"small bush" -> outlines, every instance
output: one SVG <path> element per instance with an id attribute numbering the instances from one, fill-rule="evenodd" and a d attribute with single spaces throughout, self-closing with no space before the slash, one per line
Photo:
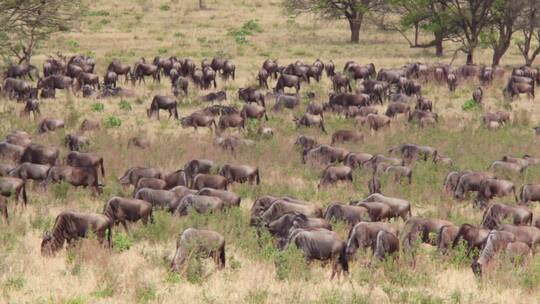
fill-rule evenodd
<path id="1" fill-rule="evenodd" d="M 309 278 L 309 270 L 305 262 L 303 252 L 292 245 L 285 250 L 278 253 L 275 261 L 276 273 L 278 280 L 293 280 L 291 281 L 303 280 L 307 281 Z"/>
<path id="2" fill-rule="evenodd" d="M 166 54 L 168 51 L 168 49 L 166 48 L 159 48 L 158 51 L 159 54 Z"/>
<path id="3" fill-rule="evenodd" d="M 247 43 L 247 36 L 251 36 L 255 33 L 260 33 L 263 31 L 257 20 L 250 20 L 245 23 L 239 28 L 233 28 L 229 29 L 227 34 L 232 37 L 233 37 L 236 43 L 239 44 L 243 44 Z"/>
<path id="4" fill-rule="evenodd" d="M 113 240 L 113 246 L 114 250 L 120 252 L 125 251 L 130 249 L 132 245 L 132 241 L 128 235 L 124 234 L 118 234 L 118 233 L 114 235 Z"/>
<path id="5" fill-rule="evenodd" d="M 151 285 L 142 288 L 138 288 L 136 293 L 136 297 L 137 297 L 139 303 L 149 303 L 153 302 L 156 298 L 156 291 L 157 293 L 155 286 Z"/>
<path id="6" fill-rule="evenodd" d="M 111 115 L 104 120 L 104 124 L 106 128 L 117 128 L 121 126 L 122 124 L 122 122 L 120 118 L 116 116 L 112 115 Z"/>
<path id="7" fill-rule="evenodd" d="M 77 297 L 71 298 L 64 301 L 62 302 L 65 304 L 85 304 L 86 302 L 82 297 L 78 296 Z"/>
<path id="8" fill-rule="evenodd" d="M 170 10 L 170 6 L 165 4 L 164 4 L 160 6 L 160 10 L 163 11 L 168 11 Z"/>
<path id="9" fill-rule="evenodd" d="M 32 228 L 37 230 L 44 231 L 49 230 L 52 228 L 54 221 L 55 220 L 51 217 L 38 216 L 36 217 L 31 219 L 30 222 Z"/>
<path id="10" fill-rule="evenodd" d="M 65 199 L 67 196 L 69 189 L 69 184 L 65 182 L 60 182 L 62 183 L 55 184 L 51 187 L 52 189 L 53 194 L 56 199 Z"/>
<path id="11" fill-rule="evenodd" d="M 471 99 L 470 99 L 466 101 L 465 102 L 462 106 L 462 110 L 465 111 L 472 111 L 481 109 L 481 105 L 473 100 Z"/>
<path id="12" fill-rule="evenodd" d="M 129 102 L 125 100 L 121 100 L 119 104 L 120 109 L 126 111 L 130 111 L 132 110 L 132 106 L 131 106 L 130 102 Z"/>
<path id="13" fill-rule="evenodd" d="M 68 49 L 72 52 L 78 52 L 80 49 L 80 45 L 78 41 L 74 40 L 69 40 L 67 43 Z"/>
<path id="14" fill-rule="evenodd" d="M 14 290 L 19 290 L 23 288 L 26 282 L 24 278 L 25 277 L 18 276 L 14 277 L 9 277 L 3 285 L 4 289 L 7 290 L 13 289 Z"/>
<path id="15" fill-rule="evenodd" d="M 198 284 L 202 283 L 202 281 L 204 273 L 204 265 L 202 264 L 202 260 L 198 257 L 193 257 L 189 258 L 186 264 L 186 276 L 188 281 L 193 284 Z"/>
<path id="16" fill-rule="evenodd" d="M 91 104 L 91 110 L 94 112 L 103 112 L 105 107 L 104 108 L 104 104 L 99 102 L 98 102 Z"/>
<path id="17" fill-rule="evenodd" d="M 181 282 L 181 275 L 177 272 L 173 272 L 169 271 L 167 274 L 165 281 L 170 284 L 177 284 Z"/>
<path id="18" fill-rule="evenodd" d="M 93 296 L 97 298 L 109 298 L 113 296 L 114 294 L 114 289 L 112 288 L 113 287 L 108 285 L 103 288 L 99 290 L 92 293 L 92 297 Z"/>

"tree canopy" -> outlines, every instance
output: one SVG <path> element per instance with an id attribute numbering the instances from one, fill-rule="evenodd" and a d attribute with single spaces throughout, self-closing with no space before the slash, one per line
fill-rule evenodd
<path id="1" fill-rule="evenodd" d="M 38 43 L 48 38 L 50 34 L 60 31 L 67 30 L 72 26 L 74 21 L 81 11 L 81 0 L 2 0 L 0 3 L 0 54 L 5 57 L 15 56 L 20 62 L 29 62 L 34 49 Z"/>

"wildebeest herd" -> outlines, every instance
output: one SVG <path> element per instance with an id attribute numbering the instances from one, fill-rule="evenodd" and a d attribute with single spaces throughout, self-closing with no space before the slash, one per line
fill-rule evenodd
<path id="1" fill-rule="evenodd" d="M 226 91 L 209 92 L 199 97 L 200 102 L 211 104 L 186 115 L 181 115 L 176 107 L 194 86 L 200 90 L 217 89 L 217 81 L 235 81 L 236 67 L 232 61 L 220 58 L 202 61 L 199 67 L 193 59 L 172 57 L 166 58 L 156 57 L 150 63 L 143 57 L 132 66 L 113 59 L 102 78 L 96 74 L 96 61 L 92 58 L 78 55 L 67 58 L 59 54 L 44 61 L 41 76 L 36 66 L 25 64 L 8 66 L 2 88 L 2 96 L 25 103 L 21 116 L 41 117 L 40 100 L 56 97 L 56 90 L 68 90 L 87 98 L 132 97 L 136 95 L 133 89 L 117 86 L 121 76 L 133 86 L 143 84 L 147 76 L 159 83 L 164 76 L 170 79 L 171 95 L 155 95 L 146 111 L 148 118 L 160 119 L 159 112 L 164 109 L 184 128 L 209 128 L 215 135 L 214 145 L 232 153 L 253 145 L 255 141 L 230 134 L 231 129 L 245 130 L 248 120 L 255 119 L 263 125 L 270 115 L 278 115 L 286 109 L 296 109 L 307 99 L 304 115 L 292 118 L 296 128 L 316 126 L 326 135 L 325 115 L 339 115 L 355 121 L 359 128 L 338 130 L 331 134 L 328 145 L 315 138 L 298 134 L 295 143 L 302 164 L 324 167 L 318 186 L 319 192 L 339 182 L 351 183 L 356 170 L 369 175 L 367 197 L 353 200 L 348 204 L 332 202 L 324 210 L 315 204 L 294 197 L 265 195 L 255 199 L 250 212 L 250 224 L 259 232 L 266 229 L 276 240 L 277 246 L 282 249 L 292 245 L 298 247 L 308 260 L 331 260 L 333 265 L 331 276 L 349 271 L 349 264 L 358 250 L 370 250 L 376 260 L 399 257 L 401 252 L 412 252 L 419 242 L 436 246 L 443 255 L 463 241 L 472 260 L 471 267 L 475 274 L 481 274 L 486 265 L 502 252 L 516 258 L 532 255 L 540 241 L 540 220 L 533 221 L 529 203 L 540 200 L 540 184 L 525 184 L 519 188 L 513 182 L 500 178 L 498 173 L 523 175 L 529 167 L 538 164 L 540 160 L 530 155 L 520 157 L 505 155 L 481 172 L 466 170 L 448 172 L 441 191 L 460 201 L 475 193 L 473 206 L 485 210 L 480 224 L 455 225 L 448 220 L 415 216 L 410 201 L 384 195 L 381 176 L 388 174 L 393 182 L 412 184 L 417 161 L 429 161 L 450 171 L 457 165 L 436 147 L 405 143 L 378 154 L 350 151 L 335 145 L 343 143 L 360 143 L 366 141 L 370 132 L 361 132 L 364 125 L 372 134 L 399 122 L 398 116 L 404 116 L 406 122 L 425 128 L 439 123 L 439 115 L 433 111 L 433 102 L 422 94 L 422 85 L 429 82 L 441 83 L 453 92 L 460 83 L 477 79 L 483 87 L 503 82 L 505 69 L 471 65 L 458 66 L 412 63 L 399 68 L 376 70 L 374 64 L 362 65 L 350 60 L 339 73 L 332 60 L 322 63 L 318 58 L 312 65 L 299 61 L 283 66 L 271 59 L 265 60 L 256 74 L 258 85 L 238 89 L 238 100 L 246 102 L 241 109 L 230 103 Z M 211 213 L 241 206 L 241 196 L 229 190 L 230 185 L 236 183 L 260 184 L 264 176 L 255 165 L 219 164 L 209 159 L 193 159 L 177 170 L 169 173 L 157 168 L 135 166 L 127 169 L 119 181 L 124 187 L 133 186 L 132 197 L 112 197 L 105 203 L 102 214 L 66 210 L 57 215 L 52 231 L 44 233 L 41 248 L 42 255 L 51 255 L 69 244 L 92 233 L 110 248 L 114 226 L 121 223 L 128 232 L 128 222 L 153 223 L 153 209 L 163 209 L 178 217 L 196 213 Z M 26 205 L 28 199 L 26 184 L 33 180 L 45 188 L 51 183 L 66 182 L 72 186 L 90 188 L 94 195 L 101 195 L 105 176 L 104 159 L 96 153 L 84 152 L 92 140 L 85 134 L 102 128 L 99 122 L 85 119 L 79 129 L 67 134 L 63 144 L 69 151 L 62 159 L 60 146 L 35 144 L 29 133 L 13 130 L 0 144 L 0 206 L 4 219 L 8 221 L 7 198 L 14 196 Z M 189 227 L 179 236 L 170 269 L 180 270 L 193 250 L 213 258 L 219 267 L 225 267 L 225 238 L 217 232 Z M 527 67 L 514 68 L 502 90 L 509 99 L 524 94 L 534 99 L 536 84 L 540 83 L 540 71 Z M 303 84 L 321 80 L 325 73 L 332 85 L 327 102 L 319 104 L 313 91 L 300 93 Z M 510 113 L 503 111 L 485 112 L 481 119 L 488 129 L 497 129 L 511 120 Z M 46 117 L 40 120 L 36 134 L 51 132 L 65 127 L 64 120 Z M 129 138 L 128 148 L 151 149 L 151 141 L 143 137 Z M 347 223 L 350 231 L 345 241 L 331 227 L 336 221 Z M 481 86 L 471 93 L 472 100 L 481 105 L 485 94 Z M 513 196 L 517 204 L 491 203 L 492 198 Z M 274 136 L 274 130 L 261 126 L 258 131 L 263 138 Z M 24 78 L 37 81 L 35 86 Z M 387 109 L 379 113 L 381 105 Z M 276 85 L 270 90 L 272 80 Z"/>

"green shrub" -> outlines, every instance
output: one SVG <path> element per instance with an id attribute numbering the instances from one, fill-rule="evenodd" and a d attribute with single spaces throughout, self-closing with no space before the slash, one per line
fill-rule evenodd
<path id="1" fill-rule="evenodd" d="M 227 34 L 232 37 L 233 37 L 236 43 L 239 44 L 243 44 L 247 43 L 247 36 L 251 36 L 255 33 L 260 33 L 263 31 L 257 20 L 250 20 L 245 23 L 239 28 L 231 28 L 229 29 Z"/>
<path id="2" fill-rule="evenodd" d="M 153 302 L 156 298 L 156 295 L 157 291 L 155 286 L 154 285 L 151 285 L 140 288 L 138 288 L 136 294 L 137 299 L 139 303 L 149 303 Z"/>
<path id="3" fill-rule="evenodd" d="M 186 277 L 188 281 L 189 282 L 193 284 L 198 284 L 202 283 L 204 272 L 204 267 L 201 259 L 202 258 L 190 256 L 192 257 L 187 259 L 185 271 Z"/>
<path id="4" fill-rule="evenodd" d="M 76 297 L 67 299 L 68 300 L 63 301 L 64 304 L 85 304 L 86 302 L 87 301 L 83 298 L 79 296 Z"/>
<path id="5" fill-rule="evenodd" d="M 170 284 L 177 284 L 181 282 L 181 275 L 177 272 L 173 272 L 169 271 L 167 274 L 165 281 Z"/>
<path id="6" fill-rule="evenodd" d="M 65 199 L 67 196 L 70 186 L 69 184 L 65 182 L 60 182 L 62 183 L 58 183 L 51 186 L 53 194 L 56 199 Z"/>
<path id="7" fill-rule="evenodd" d="M 49 230 L 52 228 L 54 221 L 55 220 L 51 217 L 39 216 L 36 217 L 31 219 L 30 222 L 32 228 L 37 230 L 44 231 Z"/>
<path id="8" fill-rule="evenodd" d="M 471 99 L 470 99 L 466 101 L 465 102 L 462 106 L 462 110 L 465 111 L 472 111 L 481 109 L 481 104 L 478 103 Z"/>
<path id="9" fill-rule="evenodd" d="M 166 48 L 159 48 L 158 51 L 159 54 L 166 54 L 168 51 L 168 49 Z"/>
<path id="10" fill-rule="evenodd" d="M 303 280 L 307 281 L 309 278 L 309 270 L 305 261 L 303 252 L 294 246 L 290 246 L 285 250 L 278 253 L 275 261 L 276 273 L 278 280 L 293 280 L 291 281 Z"/>
<path id="11" fill-rule="evenodd" d="M 122 121 L 119 117 L 112 115 L 104 119 L 104 124 L 106 128 L 117 128 L 121 126 L 122 125 Z"/>
<path id="12" fill-rule="evenodd" d="M 126 111 L 131 111 L 132 109 L 132 107 L 129 101 L 123 100 L 121 100 L 119 104 L 120 109 Z"/>
<path id="13" fill-rule="evenodd" d="M 114 294 L 114 288 L 111 288 L 113 287 L 108 285 L 103 288 L 92 293 L 92 297 L 93 296 L 97 298 L 109 298 L 113 296 Z"/>
<path id="14" fill-rule="evenodd" d="M 103 103 L 98 102 L 94 102 L 96 103 L 91 104 L 91 110 L 95 112 L 103 112 L 105 107 Z"/>
<path id="15" fill-rule="evenodd" d="M 68 42 L 67 40 L 67 45 L 68 49 L 72 52 L 79 52 L 80 48 L 80 45 L 78 41 L 74 40 L 69 40 Z"/>
<path id="16" fill-rule="evenodd" d="M 165 4 L 164 4 L 160 6 L 160 10 L 163 11 L 168 11 L 170 10 L 170 6 Z"/>
<path id="17" fill-rule="evenodd" d="M 124 234 L 119 234 L 117 233 L 113 235 L 113 246 L 114 250 L 120 252 L 125 251 L 130 249 L 132 245 L 132 241 L 128 235 Z"/>
<path id="18" fill-rule="evenodd" d="M 9 289 L 15 290 L 19 290 L 23 288 L 26 282 L 24 278 L 25 277 L 18 276 L 14 276 L 16 277 L 11 277 L 7 279 L 3 285 L 3 288 L 6 290 L 11 290 Z"/>

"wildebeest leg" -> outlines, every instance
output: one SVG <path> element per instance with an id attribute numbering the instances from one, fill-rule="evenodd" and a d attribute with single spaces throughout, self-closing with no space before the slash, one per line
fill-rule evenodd
<path id="1" fill-rule="evenodd" d="M 122 220 L 121 222 L 126 232 L 126 234 L 129 234 L 129 231 L 128 226 L 126 220 Z"/>
<path id="2" fill-rule="evenodd" d="M 2 217 L 7 221 L 5 222 L 9 224 L 8 210 L 7 207 L 7 200 L 6 200 L 2 197 L 0 197 L 0 210 L 2 214 Z"/>

